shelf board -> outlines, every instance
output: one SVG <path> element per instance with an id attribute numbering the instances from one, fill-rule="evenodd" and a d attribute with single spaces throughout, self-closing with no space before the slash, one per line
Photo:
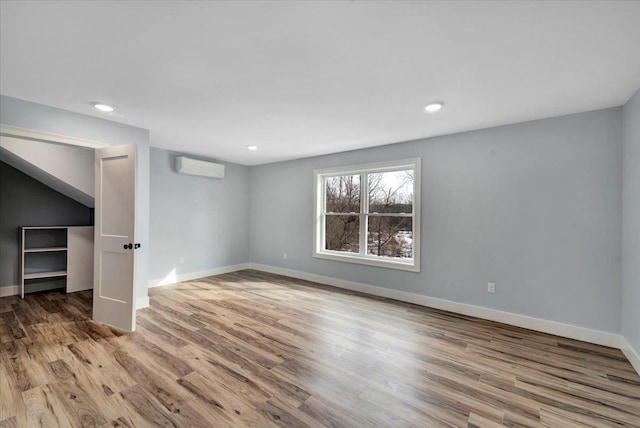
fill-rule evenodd
<path id="1" fill-rule="evenodd" d="M 24 277 L 25 280 L 28 279 L 49 278 L 50 277 L 62 277 L 67 275 L 67 271 L 61 270 L 59 271 L 33 271 L 25 272 Z"/>
<path id="2" fill-rule="evenodd" d="M 27 248 L 23 251 L 26 253 L 47 252 L 66 251 L 68 247 L 41 247 L 39 248 Z"/>
<path id="3" fill-rule="evenodd" d="M 68 229 L 69 226 L 23 226 L 22 229 L 29 230 L 51 230 L 64 229 Z"/>

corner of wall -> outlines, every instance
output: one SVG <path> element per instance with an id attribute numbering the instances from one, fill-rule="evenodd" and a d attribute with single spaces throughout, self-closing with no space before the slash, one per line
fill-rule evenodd
<path id="1" fill-rule="evenodd" d="M 634 94 L 623 107 L 623 175 L 622 198 L 623 207 L 622 214 L 622 288 L 621 316 L 623 343 L 623 350 L 636 369 L 640 374 L 640 228 L 640 88 Z"/>

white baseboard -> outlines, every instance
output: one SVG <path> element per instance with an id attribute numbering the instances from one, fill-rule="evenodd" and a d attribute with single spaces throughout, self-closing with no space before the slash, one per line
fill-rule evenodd
<path id="1" fill-rule="evenodd" d="M 148 281 L 148 288 L 152 288 L 176 283 L 186 281 L 207 277 L 243 270 L 252 268 L 250 263 L 243 263 L 241 264 L 231 265 L 219 267 L 201 271 L 178 274 L 170 274 L 163 278 L 153 279 Z"/>
<path id="2" fill-rule="evenodd" d="M 149 307 L 149 297 L 143 297 L 141 298 L 137 298 L 136 301 L 136 309 L 143 309 Z"/>
<path id="3" fill-rule="evenodd" d="M 532 317 L 438 298 L 360 283 L 338 279 L 326 276 L 302 272 L 279 267 L 257 264 L 251 264 L 252 269 L 278 274 L 329 285 L 336 287 L 401 301 L 475 317 L 551 334 L 592 343 L 610 347 L 619 348 L 621 336 L 616 334 Z"/>
<path id="4" fill-rule="evenodd" d="M 19 287 L 18 285 L 15 285 L 11 286 L 6 286 L 0 287 L 0 297 L 5 297 L 9 296 L 18 295 L 19 293 Z"/>
<path id="5" fill-rule="evenodd" d="M 640 375 L 640 356 L 637 351 L 633 349 L 633 348 L 623 336 L 620 336 L 620 343 L 619 347 L 630 362 L 638 374 Z"/>

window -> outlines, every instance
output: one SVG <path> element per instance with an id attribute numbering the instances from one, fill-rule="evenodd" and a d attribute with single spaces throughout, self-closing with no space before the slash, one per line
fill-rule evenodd
<path id="1" fill-rule="evenodd" d="M 420 158 L 400 161 L 314 171 L 315 188 L 314 227 L 314 257 L 413 271 L 420 271 L 419 254 Z"/>

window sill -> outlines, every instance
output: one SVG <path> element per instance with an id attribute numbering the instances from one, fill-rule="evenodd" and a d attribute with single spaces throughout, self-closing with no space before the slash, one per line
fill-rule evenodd
<path id="1" fill-rule="evenodd" d="M 343 262 L 379 267 L 400 270 L 415 272 L 420 272 L 420 268 L 419 263 L 415 263 L 415 260 L 411 259 L 407 262 L 396 261 L 388 258 L 376 257 L 366 257 L 354 254 L 345 254 L 333 252 L 314 252 L 313 257 L 318 258 Z"/>

